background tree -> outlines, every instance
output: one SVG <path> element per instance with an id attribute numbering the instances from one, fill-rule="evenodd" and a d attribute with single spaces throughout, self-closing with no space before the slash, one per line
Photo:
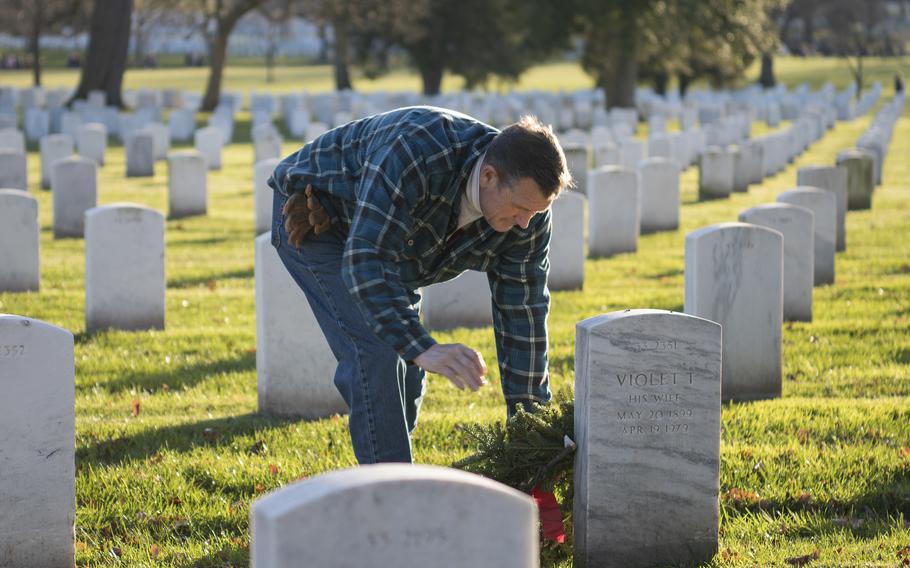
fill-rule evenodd
<path id="1" fill-rule="evenodd" d="M 40 43 L 42 36 L 51 33 L 59 33 L 67 27 L 75 31 L 85 25 L 86 5 L 78 0 L 4 0 L 0 5 L 0 30 L 14 36 L 27 38 L 27 49 L 30 54 L 33 74 L 33 85 L 41 86 L 42 72 L 41 51 Z"/>
<path id="2" fill-rule="evenodd" d="M 278 52 L 279 42 L 287 35 L 287 22 L 292 18 L 291 0 L 267 0 L 256 10 L 264 19 L 266 24 L 265 37 L 265 56 L 266 82 L 274 82 L 274 74 L 275 58 Z"/>
<path id="3" fill-rule="evenodd" d="M 887 26 L 890 3 L 885 0 L 865 0 L 858 2 L 851 0 L 830 0 L 814 8 L 823 17 L 826 26 L 815 33 L 824 47 L 845 60 L 852 75 L 857 88 L 857 96 L 862 91 L 864 80 L 864 57 L 890 55 L 888 46 L 892 44 L 903 44 L 903 41 L 892 36 L 897 34 Z"/>
<path id="4" fill-rule="evenodd" d="M 185 17 L 181 12 L 181 0 L 133 0 L 132 31 L 132 64 L 136 66 L 143 66 L 146 62 L 146 58 L 150 55 L 149 50 L 149 42 L 158 30 L 164 27 L 176 27 L 185 22 Z"/>
<path id="5" fill-rule="evenodd" d="M 252 10 L 260 6 L 265 0 L 198 0 L 197 5 L 201 15 L 199 28 L 205 39 L 208 49 L 209 74 L 201 105 L 201 110 L 208 111 L 214 110 L 218 103 L 220 98 L 229 37 L 240 18 Z"/>
<path id="6" fill-rule="evenodd" d="M 89 44 L 87 53 L 83 64 L 79 86 L 71 100 L 85 99 L 90 91 L 95 90 L 105 91 L 108 105 L 123 106 L 122 97 L 122 83 L 128 56 L 133 0 L 95 0 L 91 18 Z"/>

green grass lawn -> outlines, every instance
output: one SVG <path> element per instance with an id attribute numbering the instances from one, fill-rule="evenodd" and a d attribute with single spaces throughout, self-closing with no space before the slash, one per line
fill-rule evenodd
<path id="1" fill-rule="evenodd" d="M 300 478 L 355 464 L 344 416 L 310 422 L 278 421 L 257 417 L 253 264 L 252 147 L 246 142 L 227 147 L 222 171 L 209 174 L 209 215 L 166 222 L 167 330 L 156 332 L 84 334 L 84 241 L 52 239 L 51 193 L 38 190 L 39 156 L 29 151 L 31 190 L 40 202 L 42 288 L 39 293 L 0 293 L 0 311 L 36 317 L 76 333 L 77 559 L 80 566 L 247 566 L 249 505 L 257 496 Z M 721 506 L 721 551 L 710 566 L 787 566 L 785 559 L 819 553 L 809 566 L 898 566 L 898 550 L 910 545 L 910 165 L 910 114 L 906 111 L 896 128 L 882 186 L 876 191 L 873 210 L 847 214 L 847 252 L 837 254 L 837 284 L 815 289 L 815 322 L 784 325 L 784 397 L 778 400 L 724 406 L 722 421 Z M 870 121 L 870 116 L 839 124 L 785 171 L 727 200 L 697 203 L 697 171 L 683 173 L 681 230 L 642 236 L 638 253 L 587 261 L 585 291 L 554 293 L 550 320 L 552 384 L 559 391 L 573 383 L 574 325 L 581 319 L 632 306 L 683 310 L 684 235 L 707 224 L 736 220 L 739 212 L 794 186 L 797 166 L 832 163 L 838 151 L 851 146 Z M 456 423 L 502 421 L 505 408 L 498 387 L 489 386 L 475 394 L 455 390 L 444 378 L 433 375 L 414 441 L 417 461 L 446 465 L 472 451 L 454 431 Z M 134 201 L 166 212 L 167 165 L 159 161 L 154 178 L 126 180 L 123 149 L 116 145 L 99 175 L 99 203 Z M 491 328 L 436 333 L 441 342 L 464 342 L 480 350 L 489 364 L 496 360 Z M 238 135 L 248 141 L 248 114 L 241 114 Z"/>
<path id="2" fill-rule="evenodd" d="M 253 90 L 280 93 L 309 91 L 314 92 L 334 90 L 333 67 L 326 65 L 280 65 L 275 67 L 274 83 L 267 83 L 265 66 L 244 59 L 240 64 L 226 67 L 223 86 L 227 90 L 239 90 L 246 94 Z M 815 89 L 830 81 L 840 88 L 851 82 L 847 64 L 842 58 L 814 57 L 779 57 L 774 60 L 777 80 L 791 87 L 806 81 Z M 493 82 L 488 86 L 492 89 L 536 89 L 550 91 L 583 89 L 593 87 L 595 81 L 574 62 L 555 62 L 535 66 L 524 73 L 517 83 Z M 174 88 L 197 92 L 204 90 L 208 74 L 207 68 L 180 68 L 169 67 L 157 69 L 128 69 L 124 78 L 124 87 L 128 89 L 149 88 Z M 359 91 L 418 91 L 422 88 L 419 76 L 408 69 L 400 68 L 374 80 L 365 79 L 356 67 L 353 71 L 354 88 Z M 910 55 L 900 58 L 867 58 L 864 63 L 866 77 L 864 82 L 867 88 L 875 81 L 882 81 L 886 93 L 892 93 L 894 73 L 900 72 L 906 80 L 910 77 Z M 51 67 L 44 70 L 43 83 L 45 87 L 73 87 L 78 83 L 80 70 Z M 0 71 L 0 86 L 29 87 L 32 83 L 31 70 Z M 442 87 L 444 91 L 460 89 L 465 84 L 459 76 L 446 75 Z M 742 83 L 755 82 L 760 74 L 757 62 L 750 67 Z"/>

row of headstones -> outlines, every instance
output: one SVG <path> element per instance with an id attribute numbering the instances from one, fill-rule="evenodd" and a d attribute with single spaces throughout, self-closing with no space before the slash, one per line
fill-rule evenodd
<path id="1" fill-rule="evenodd" d="M 709 561 L 718 548 L 722 326 L 706 319 L 658 310 L 625 310 L 588 319 L 577 325 L 575 437 L 576 450 L 574 510 L 576 566 L 632 567 Z M 440 467 L 388 464 L 331 472 L 292 484 L 256 500 L 251 507 L 251 555 L 253 566 L 292 566 L 305 554 L 311 564 L 325 567 L 357 565 L 422 566 L 538 566 L 538 510 L 530 496 L 476 475 Z M 0 509 L 0 547 L 12 565 L 73 566 L 75 509 L 74 370 L 73 334 L 41 321 L 0 314 L 0 364 L 11 379 L 0 405 L 0 434 L 6 458 L 0 500 L 16 505 Z"/>
<path id="2" fill-rule="evenodd" d="M 780 322 L 784 316 L 789 320 L 812 320 L 812 285 L 834 282 L 835 250 L 845 250 L 845 210 L 868 208 L 872 202 L 871 157 L 855 149 L 838 155 L 838 167 L 816 166 L 800 168 L 797 177 L 797 190 L 780 195 L 779 202 L 807 208 L 772 206 L 744 212 L 741 220 L 773 225 L 780 233 L 793 233 L 784 246 L 783 236 L 776 243 L 780 250 L 767 271 L 762 263 L 753 281 L 764 282 L 763 278 L 780 278 L 780 284 L 771 288 L 779 294 L 780 316 L 771 319 L 770 332 L 759 334 L 772 342 L 767 352 L 780 354 Z M 256 240 L 257 356 L 261 408 L 281 414 L 294 413 L 294 408 L 344 408 L 340 399 L 328 383 L 323 390 L 306 387 L 327 397 L 314 405 L 304 404 L 305 394 L 294 392 L 294 379 L 302 368 L 315 369 L 314 377 L 332 376 L 335 362 L 307 306 L 272 249 L 267 233 Z M 615 167 L 592 171 L 589 192 L 589 249 L 593 255 L 616 253 L 612 243 L 624 236 L 631 251 L 639 233 L 631 219 L 651 218 L 644 211 L 664 214 L 664 225 L 655 214 L 653 230 L 678 228 L 678 166 L 661 159 L 643 161 L 640 173 Z M 469 271 L 450 281 L 423 289 L 422 316 L 430 329 L 490 325 L 489 290 L 486 274 Z M 555 289 L 575 289 L 583 285 L 584 258 L 583 225 L 585 198 L 575 192 L 566 192 L 553 205 L 550 285 Z M 761 365 L 754 367 L 748 355 L 755 344 L 750 340 L 731 343 L 738 352 L 730 357 L 731 365 L 758 369 L 757 375 L 775 387 L 763 390 L 773 394 L 780 384 L 779 356 L 775 371 L 766 372 Z M 724 266 L 701 270 L 687 266 L 687 290 L 700 290 L 697 282 L 716 283 L 713 270 L 724 271 Z M 272 348 L 303 322 L 310 322 L 309 332 L 296 335 L 302 343 L 296 350 Z M 702 309 L 729 306 L 729 298 L 701 302 Z M 257 183 L 263 185 L 274 164 L 262 164 Z M 760 320 L 744 317 L 746 327 Z M 622 208 L 619 196 L 634 205 Z M 264 196 L 260 210 L 265 211 L 268 202 Z M 300 360 L 299 353 L 307 353 L 305 362 Z M 692 263 L 699 262 L 693 248 Z M 745 357 L 747 364 L 734 363 Z M 712 236 L 701 242 L 714 242 Z M 728 286 L 724 290 L 740 293 Z"/>
<path id="3" fill-rule="evenodd" d="M 893 99 L 879 110 L 870 125 L 859 138 L 856 143 L 856 147 L 871 153 L 874 159 L 874 165 L 875 185 L 882 184 L 882 174 L 885 160 L 893 133 L 893 129 L 903 110 L 906 98 L 905 93 L 901 92 L 896 94 Z"/>

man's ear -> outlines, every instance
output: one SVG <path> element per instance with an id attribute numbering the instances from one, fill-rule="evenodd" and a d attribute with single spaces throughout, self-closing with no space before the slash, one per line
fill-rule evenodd
<path id="1" fill-rule="evenodd" d="M 484 164 L 481 168 L 480 175 L 483 185 L 495 187 L 498 184 L 499 176 L 498 172 L 494 166 L 490 164 Z"/>

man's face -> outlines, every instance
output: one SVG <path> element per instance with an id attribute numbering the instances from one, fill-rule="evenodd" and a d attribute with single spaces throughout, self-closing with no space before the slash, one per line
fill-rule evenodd
<path id="1" fill-rule="evenodd" d="M 521 178 L 510 186 L 502 183 L 494 167 L 489 165 L 484 165 L 481 170 L 480 191 L 480 206 L 484 217 L 494 230 L 498 232 L 506 232 L 516 225 L 526 229 L 533 216 L 548 209 L 554 198 L 546 198 L 538 184 L 530 178 Z"/>

